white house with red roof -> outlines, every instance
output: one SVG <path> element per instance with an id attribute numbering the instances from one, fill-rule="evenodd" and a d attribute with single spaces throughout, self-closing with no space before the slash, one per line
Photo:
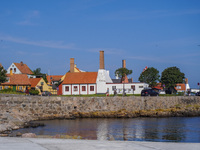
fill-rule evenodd
<path id="1" fill-rule="evenodd" d="M 14 74 L 25 74 L 29 77 L 27 78 L 33 78 L 37 77 L 33 75 L 33 73 L 29 67 L 21 61 L 20 63 L 12 63 L 11 65 L 7 70 L 7 74 L 11 74 L 9 73 Z"/>

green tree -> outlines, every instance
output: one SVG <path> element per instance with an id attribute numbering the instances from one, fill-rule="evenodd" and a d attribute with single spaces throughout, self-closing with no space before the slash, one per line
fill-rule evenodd
<path id="1" fill-rule="evenodd" d="M 161 83 L 166 86 L 164 87 L 166 88 L 172 92 L 173 94 L 175 91 L 175 87 L 177 83 L 182 83 L 184 82 L 185 74 L 181 72 L 179 68 L 175 67 L 168 67 L 170 68 L 166 68 L 162 73 L 161 78 Z"/>
<path id="2" fill-rule="evenodd" d="M 120 68 L 116 70 L 115 73 L 116 77 L 118 75 L 122 80 L 123 82 L 125 80 L 125 76 L 127 76 L 131 74 L 132 74 L 132 70 L 128 70 L 127 68 Z M 123 83 L 123 96 L 125 96 L 125 92 L 124 85 Z"/>
<path id="3" fill-rule="evenodd" d="M 33 74 L 36 75 L 42 75 L 41 70 L 41 68 L 35 68 L 37 69 L 33 70 Z"/>
<path id="4" fill-rule="evenodd" d="M 41 75 L 45 82 L 47 83 L 48 82 L 46 76 L 46 74 L 45 73 L 41 73 L 41 68 L 35 68 L 37 69 L 33 70 L 33 74 L 36 75 Z"/>
<path id="5" fill-rule="evenodd" d="M 144 82 L 149 84 L 150 87 L 152 87 L 156 86 L 158 81 L 159 81 L 160 78 L 159 71 L 153 67 L 151 67 L 145 70 L 145 71 L 141 73 L 139 79 L 137 79 L 141 82 Z"/>
<path id="6" fill-rule="evenodd" d="M 6 82 L 7 81 L 6 76 L 7 71 L 1 66 L 0 67 L 0 84 Z"/>
<path id="7" fill-rule="evenodd" d="M 125 77 L 126 74 L 127 76 L 131 74 L 132 74 L 132 70 L 128 70 L 127 68 L 120 68 L 115 71 L 115 75 L 117 75 L 121 78 Z"/>

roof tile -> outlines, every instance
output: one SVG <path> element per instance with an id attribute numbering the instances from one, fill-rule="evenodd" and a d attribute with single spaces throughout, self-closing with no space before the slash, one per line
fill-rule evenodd
<path id="1" fill-rule="evenodd" d="M 96 83 L 97 75 L 99 73 L 95 72 L 75 72 L 73 73 L 67 73 L 63 82 L 63 84 L 89 84 Z"/>
<path id="2" fill-rule="evenodd" d="M 3 85 L 31 85 L 31 84 L 29 80 L 27 75 L 25 74 L 12 74 L 14 75 L 10 75 L 9 79 L 10 77 L 10 82 L 7 82 L 1 84 Z"/>
<path id="3" fill-rule="evenodd" d="M 29 67 L 25 64 L 22 62 L 20 63 L 14 63 L 17 68 L 19 69 L 22 74 L 33 74 L 33 73 Z"/>

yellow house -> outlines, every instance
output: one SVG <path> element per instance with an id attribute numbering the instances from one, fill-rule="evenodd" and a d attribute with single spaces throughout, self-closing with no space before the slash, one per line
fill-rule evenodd
<path id="1" fill-rule="evenodd" d="M 7 74 L 7 77 L 8 81 L 4 83 L 3 82 L 0 86 L 0 90 L 11 88 L 14 91 L 20 91 L 25 92 L 26 89 L 31 87 L 31 84 L 29 80 L 27 75 L 25 74 L 14 74 L 10 73 L 12 74 Z"/>
<path id="2" fill-rule="evenodd" d="M 39 91 L 39 95 L 41 95 L 41 92 L 46 91 L 47 91 L 51 92 L 52 88 L 52 87 L 47 85 L 47 84 L 44 80 L 43 78 L 30 78 L 29 80 L 31 84 L 31 89 L 34 89 Z"/>

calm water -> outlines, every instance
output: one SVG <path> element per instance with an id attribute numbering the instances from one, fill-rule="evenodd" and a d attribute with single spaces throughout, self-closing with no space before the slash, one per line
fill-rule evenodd
<path id="1" fill-rule="evenodd" d="M 47 126 L 41 127 L 16 130 L 15 132 L 19 132 L 23 133 L 30 132 L 34 133 L 37 135 L 53 135 L 60 134 L 75 135 L 83 137 L 85 139 L 109 140 L 114 138 L 116 140 L 141 141 L 145 141 L 180 142 L 196 142 L 200 143 L 200 117 L 174 117 L 170 118 L 142 118 L 120 119 L 87 119 L 65 120 L 61 120 L 39 121 L 36 122 L 42 122 Z"/>

